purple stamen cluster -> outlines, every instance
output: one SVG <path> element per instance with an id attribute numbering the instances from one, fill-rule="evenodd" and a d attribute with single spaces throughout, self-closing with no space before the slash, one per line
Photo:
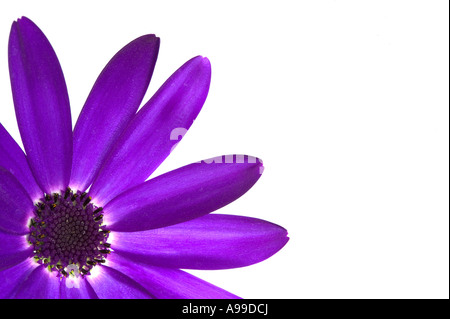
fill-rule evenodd
<path id="1" fill-rule="evenodd" d="M 104 263 L 106 255 L 110 253 L 110 245 L 107 241 L 110 232 L 103 224 L 102 208 L 93 205 L 87 193 L 74 192 L 69 188 L 63 193 L 46 194 L 36 205 L 35 216 L 30 222 L 30 233 L 28 239 L 29 243 L 34 246 L 35 259 L 40 263 L 44 264 L 52 270 L 57 270 L 58 274 L 67 277 L 68 273 L 66 267 L 70 265 L 76 265 L 81 275 L 88 275 L 91 269 L 98 263 Z"/>

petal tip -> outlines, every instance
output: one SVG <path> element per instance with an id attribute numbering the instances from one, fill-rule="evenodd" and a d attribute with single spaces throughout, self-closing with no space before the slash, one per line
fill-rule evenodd
<path id="1" fill-rule="evenodd" d="M 208 70 L 212 69 L 211 68 L 211 65 L 210 60 L 206 57 L 199 55 L 190 60 L 189 62 L 198 64 L 199 66 L 204 68 Z"/>
<path id="2" fill-rule="evenodd" d="M 248 157 L 247 161 L 249 162 L 247 163 L 255 163 L 256 166 L 259 171 L 259 174 L 262 175 L 265 169 L 263 162 L 263 160 L 257 157 L 251 156 L 246 156 Z"/>
<path id="3" fill-rule="evenodd" d="M 37 27 L 35 23 L 32 20 L 25 16 L 22 16 L 17 19 L 17 20 L 13 22 L 13 25 L 18 25 L 20 27 L 26 27 L 27 25 L 35 27 Z"/>
<path id="4" fill-rule="evenodd" d="M 207 57 L 199 56 L 200 57 L 203 64 L 207 66 L 210 66 L 211 65 L 210 61 Z"/>
<path id="5" fill-rule="evenodd" d="M 134 40 L 137 42 L 141 42 L 145 44 L 149 44 L 153 45 L 155 44 L 159 45 L 161 39 L 154 34 L 147 34 L 141 36 Z"/>
<path id="6" fill-rule="evenodd" d="M 31 20 L 25 16 L 20 16 L 22 17 L 17 18 L 17 20 L 13 22 L 13 24 L 22 22 L 23 21 Z"/>

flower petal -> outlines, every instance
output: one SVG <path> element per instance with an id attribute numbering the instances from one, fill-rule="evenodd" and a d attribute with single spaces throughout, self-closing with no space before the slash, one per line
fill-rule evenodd
<path id="1" fill-rule="evenodd" d="M 131 279 L 127 276 L 116 270 L 106 266 L 96 266 L 100 268 L 96 274 L 88 277 L 87 280 L 94 290 L 97 296 L 101 299 L 151 299 L 152 297 L 147 290 L 135 281 Z"/>
<path id="2" fill-rule="evenodd" d="M 11 173 L 0 166 L 0 230 L 0 231 L 13 234 L 24 235 L 28 233 L 29 229 L 27 226 L 28 221 L 33 215 L 33 211 L 34 207 L 29 195 L 23 187 Z"/>
<path id="3" fill-rule="evenodd" d="M 118 196 L 104 207 L 105 215 L 105 221 L 110 229 L 114 231 L 140 231 L 163 227 L 196 218 L 216 210 L 232 202 L 248 191 L 261 176 L 262 163 L 259 159 L 247 156 L 223 156 L 188 165 L 152 179 Z"/>
<path id="4" fill-rule="evenodd" d="M 60 299 L 98 299 L 98 297 L 91 286 L 86 279 L 81 277 L 75 278 L 66 278 L 64 276 L 60 282 Z"/>
<path id="5" fill-rule="evenodd" d="M 0 231 L 0 271 L 7 269 L 16 265 L 22 262 L 33 255 L 33 248 L 27 243 L 26 236 L 20 236 L 8 234 Z"/>
<path id="6" fill-rule="evenodd" d="M 28 277 L 35 268 L 40 266 L 31 259 L 26 259 L 20 263 L 6 270 L 0 271 L 0 299 L 4 299 L 9 298 L 15 294 L 17 290 L 20 286 Z"/>
<path id="7" fill-rule="evenodd" d="M 115 254 L 119 254 L 134 261 L 163 267 L 191 269 L 226 269 L 246 266 L 260 262 L 270 257 L 280 250 L 288 242 L 287 232 L 284 228 L 266 221 L 253 218 L 239 216 L 215 214 L 211 214 L 187 222 L 159 229 L 132 233 L 115 232 L 112 244 Z"/>
<path id="8" fill-rule="evenodd" d="M 18 288 L 17 292 L 14 294 L 13 298 L 18 299 L 60 299 L 60 283 L 54 272 L 49 272 L 44 265 L 40 265 L 31 272 L 30 274 L 22 283 Z"/>
<path id="9" fill-rule="evenodd" d="M 0 166 L 11 172 L 27 191 L 33 201 L 35 201 L 42 197 L 42 192 L 35 180 L 28 165 L 26 157 L 23 151 L 6 130 L 0 122 Z"/>
<path id="10" fill-rule="evenodd" d="M 153 295 L 158 299 L 237 299 L 239 297 L 224 290 L 188 273 L 181 270 L 157 267 L 135 263 L 117 254 L 111 254 L 107 261 L 111 267 L 120 271 L 138 282 L 148 290 Z"/>
<path id="11" fill-rule="evenodd" d="M 182 129 L 183 133 L 190 127 L 200 111 L 205 101 L 209 88 L 211 73 L 209 60 L 202 57 L 195 57 L 186 63 L 172 75 L 129 124 L 112 149 L 92 186 L 90 193 L 98 205 L 103 206 L 110 200 L 127 189 L 145 181 L 150 175 L 170 153 L 172 148 L 178 143 L 178 136 L 173 137 L 173 132 Z"/>
<path id="12" fill-rule="evenodd" d="M 97 80 L 83 108 L 74 130 L 74 148 L 72 172 L 70 184 L 77 189 L 83 191 L 91 184 L 109 150 L 132 118 L 136 113 L 148 87 L 156 63 L 159 47 L 159 39 L 153 35 L 145 35 L 131 42 L 118 52 L 105 67 Z"/>
<path id="13" fill-rule="evenodd" d="M 69 183 L 72 159 L 72 136 L 71 117 L 68 94 L 63 74 L 56 55 L 48 40 L 39 28 L 30 20 L 24 17 L 12 24 L 9 42 L 9 61 L 10 75 L 13 97 L 19 129 L 31 169 L 38 184 L 44 192 L 49 193 L 66 188 Z"/>
<path id="14" fill-rule="evenodd" d="M 20 251 L 25 250 L 31 246 L 28 244 L 26 236 L 22 235 L 16 235 L 10 234 L 0 231 L 0 256 L 8 253 L 12 253 Z"/>

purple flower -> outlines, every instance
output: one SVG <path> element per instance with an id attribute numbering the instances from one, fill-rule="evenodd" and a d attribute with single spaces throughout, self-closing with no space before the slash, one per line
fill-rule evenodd
<path id="1" fill-rule="evenodd" d="M 9 42 L 9 66 L 13 97 L 18 124 L 26 155 L 0 123 L 0 298 L 234 298 L 238 297 L 179 269 L 224 269 L 247 266 L 265 260 L 281 249 L 288 241 L 286 229 L 259 219 L 231 215 L 209 214 L 240 197 L 254 185 L 262 173 L 262 162 L 255 157 L 234 155 L 223 156 L 191 164 L 146 181 L 169 154 L 178 141 L 173 132 L 186 132 L 202 108 L 209 90 L 211 71 L 208 59 L 198 56 L 188 61 L 175 72 L 146 104 L 137 112 L 149 84 L 158 55 L 159 39 L 153 35 L 145 35 L 129 43 L 114 56 L 99 76 L 72 131 L 69 100 L 63 73 L 55 53 L 46 37 L 32 21 L 24 17 L 12 24 Z"/>

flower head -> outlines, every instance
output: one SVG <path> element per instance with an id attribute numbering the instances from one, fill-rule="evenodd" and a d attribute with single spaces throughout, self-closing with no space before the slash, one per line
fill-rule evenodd
<path id="1" fill-rule="evenodd" d="M 151 79 L 159 49 L 159 39 L 153 35 L 142 36 L 129 43 L 112 58 L 101 73 L 93 87 L 72 132 L 69 99 L 63 73 L 56 55 L 45 35 L 31 20 L 24 17 L 12 24 L 8 52 L 11 84 L 16 114 L 25 154 L 0 123 L 0 298 L 236 298 L 236 296 L 179 269 L 224 269 L 247 266 L 262 261 L 279 251 L 288 242 L 287 231 L 281 227 L 259 219 L 231 215 L 209 214 L 241 197 L 254 185 L 262 173 L 262 163 L 258 158 L 240 155 L 221 156 L 188 165 L 146 181 L 180 140 L 172 137 L 174 132 L 187 131 L 199 113 L 206 99 L 210 84 L 211 70 L 209 59 L 200 56 L 192 58 L 177 70 L 137 113 Z"/>

